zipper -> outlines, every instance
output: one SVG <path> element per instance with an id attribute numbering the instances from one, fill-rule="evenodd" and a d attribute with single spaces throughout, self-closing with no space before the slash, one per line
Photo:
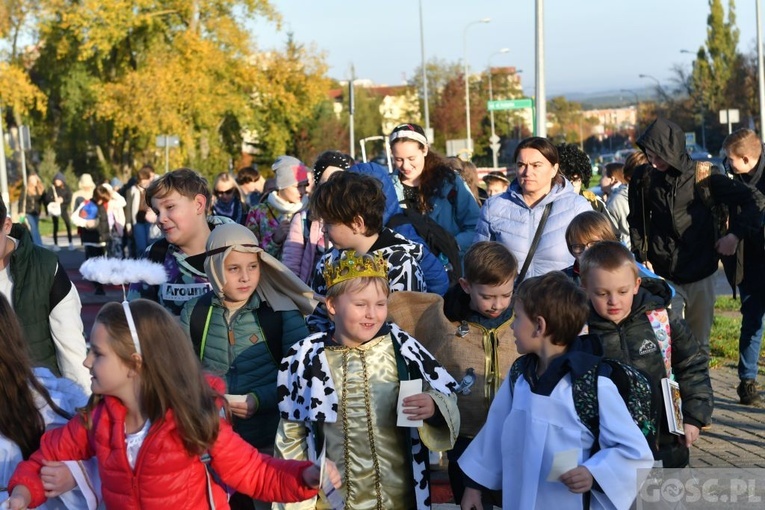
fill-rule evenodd
<path id="1" fill-rule="evenodd" d="M 146 436 L 143 442 L 136 458 L 135 468 L 131 468 L 131 487 L 134 498 L 138 508 L 140 508 L 140 502 L 138 476 L 145 456 L 145 452 L 156 434 L 156 428 L 154 423 L 152 423 Z M 127 436 L 125 423 L 123 420 L 123 434 L 122 443 L 124 446 L 122 449 L 125 463 L 130 469 L 130 465 L 127 456 L 127 444 L 126 440 Z"/>

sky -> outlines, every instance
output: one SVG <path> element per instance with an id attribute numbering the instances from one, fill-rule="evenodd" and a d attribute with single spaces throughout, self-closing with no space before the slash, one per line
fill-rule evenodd
<path id="1" fill-rule="evenodd" d="M 690 67 L 696 52 L 705 41 L 709 8 L 706 0 L 546 0 L 544 4 L 546 94 L 590 93 L 643 88 L 656 84 L 651 79 L 639 78 L 639 74 L 651 75 L 668 86 L 675 64 Z M 261 20 L 249 23 L 260 50 L 282 48 L 290 31 L 297 41 L 314 47 L 324 53 L 331 77 L 341 80 L 348 79 L 354 65 L 356 77 L 369 79 L 377 84 L 396 85 L 406 83 L 421 63 L 419 2 L 414 0 L 371 1 L 367 0 L 272 0 L 284 19 L 281 31 Z M 426 59 L 436 58 L 462 64 L 465 27 L 472 22 L 490 16 L 490 23 L 472 25 L 467 30 L 467 57 L 472 73 L 487 68 L 490 55 L 492 66 L 514 66 L 522 71 L 522 83 L 526 95 L 534 91 L 535 39 L 535 0 L 419 0 L 422 2 Z M 756 0 L 739 0 L 736 4 L 736 23 L 740 31 L 739 50 L 745 53 L 756 51 Z M 503 48 L 509 48 L 509 53 L 491 55 Z M 694 55 L 681 53 L 681 49 L 691 51 Z M 726 10 L 729 0 L 722 0 Z"/>

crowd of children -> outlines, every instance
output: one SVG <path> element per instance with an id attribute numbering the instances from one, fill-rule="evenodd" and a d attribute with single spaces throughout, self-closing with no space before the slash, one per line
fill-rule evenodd
<path id="1" fill-rule="evenodd" d="M 711 418 L 713 403 L 707 354 L 671 304 L 675 289 L 636 261 L 605 214 L 590 209 L 572 218 L 564 235 L 573 266 L 526 279 L 509 247 L 496 241 L 469 242 L 478 205 L 464 182 L 430 148 L 418 125 L 405 124 L 391 134 L 396 168 L 392 178 L 333 150 L 321 154 L 312 174 L 299 159 L 283 155 L 274 163 L 271 183 L 250 166 L 238 175 L 219 174 L 212 189 L 200 174 L 186 167 L 156 177 L 147 165 L 123 201 L 107 186 L 97 186 L 75 211 L 89 258 L 125 251 L 114 243 L 130 231 L 142 257 L 163 267 L 167 280 L 159 284 L 133 275 L 126 302 L 104 305 L 89 336 L 90 349 L 83 363 L 90 373 L 90 396 L 70 395 L 65 381 L 32 366 L 12 307 L 0 295 L 0 376 L 14 412 L 0 416 L 0 447 L 10 452 L 0 470 L 10 509 L 24 509 L 57 497 L 69 508 L 133 508 L 336 509 L 429 509 L 430 451 L 446 452 L 452 493 L 463 509 L 594 508 L 629 508 L 649 467 L 687 467 L 691 447 Z M 625 395 L 648 387 L 648 395 L 661 399 L 664 378 L 676 383 L 682 396 L 682 430 L 671 430 L 663 404 L 639 417 Z M 760 153 L 735 140 L 728 144 L 730 166 L 741 175 L 760 168 Z M 510 180 L 502 172 L 487 175 L 488 204 L 506 192 Z M 457 269 L 434 241 L 439 228 L 453 238 Z M 402 229 L 388 224 L 393 214 L 409 218 Z M 151 243 L 148 232 L 154 223 L 163 237 Z M 625 391 L 623 373 L 633 374 L 633 389 Z"/>

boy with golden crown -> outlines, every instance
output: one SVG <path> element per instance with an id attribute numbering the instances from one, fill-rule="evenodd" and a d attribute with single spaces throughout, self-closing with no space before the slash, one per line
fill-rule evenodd
<path id="1" fill-rule="evenodd" d="M 357 255 L 354 250 L 347 250 L 323 269 L 327 285 L 326 306 L 333 324 L 329 331 L 312 335 L 294 345 L 286 354 L 280 368 L 277 391 L 281 420 L 276 439 L 276 456 L 291 459 L 314 459 L 323 456 L 335 462 L 343 478 L 341 493 L 347 508 L 430 509 L 428 475 L 428 450 L 444 451 L 452 448 L 459 429 L 459 416 L 456 404 L 456 382 L 420 343 L 392 322 L 386 322 L 389 290 L 387 264 L 381 255 Z M 321 492 L 318 499 L 282 507 L 290 510 L 337 508 Z"/>

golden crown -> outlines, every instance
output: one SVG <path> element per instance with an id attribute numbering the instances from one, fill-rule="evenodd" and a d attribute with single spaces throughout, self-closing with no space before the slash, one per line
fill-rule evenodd
<path id="1" fill-rule="evenodd" d="M 364 277 L 379 277 L 387 279 L 388 275 L 387 263 L 380 253 L 363 255 L 357 255 L 355 250 L 347 250 L 336 260 L 328 264 L 323 271 L 324 278 L 328 288 L 341 282 L 355 278 Z"/>

